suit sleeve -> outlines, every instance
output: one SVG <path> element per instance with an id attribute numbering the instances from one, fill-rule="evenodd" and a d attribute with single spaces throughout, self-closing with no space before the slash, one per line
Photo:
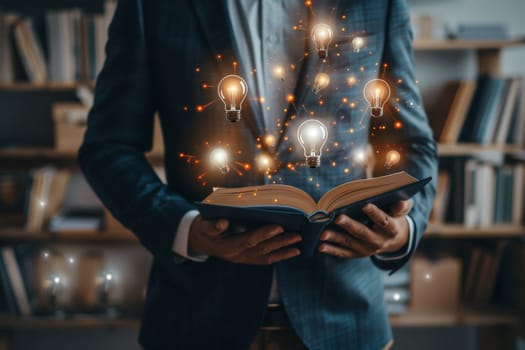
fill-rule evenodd
<path id="1" fill-rule="evenodd" d="M 172 247 L 179 222 L 186 212 L 195 208 L 192 204 L 177 194 L 170 193 L 154 172 L 143 153 L 151 149 L 154 112 L 156 108 L 151 74 L 149 68 L 140 0 L 119 0 L 115 14 L 109 29 L 105 63 L 96 83 L 94 105 L 89 114 L 87 131 L 78 155 L 79 164 L 86 178 L 96 193 L 113 215 L 135 234 L 146 248 L 151 251 L 156 258 L 173 262 L 175 256 Z"/>
<path id="2" fill-rule="evenodd" d="M 382 135 L 376 128 L 376 137 L 370 138 L 379 152 L 380 157 L 384 157 L 389 146 L 401 150 L 402 159 L 399 165 L 392 170 L 396 171 L 403 170 L 419 179 L 431 176 L 433 180 L 426 186 L 422 192 L 413 197 L 414 205 L 412 210 L 409 214 L 413 220 L 415 233 L 412 238 L 412 248 L 410 253 L 402 259 L 393 261 L 381 261 L 374 257 L 372 259 L 379 268 L 394 272 L 403 266 L 411 257 L 426 229 L 436 189 L 437 169 L 437 152 L 436 147 L 423 105 L 422 99 L 416 83 L 412 45 L 412 36 L 408 8 L 405 0 L 390 0 L 386 19 L 387 23 L 382 63 L 387 65 L 385 79 L 392 88 L 391 105 L 383 118 L 388 118 L 392 121 L 401 122 L 396 129 L 393 122 Z M 384 159 L 378 158 L 376 172 L 385 172 Z"/>

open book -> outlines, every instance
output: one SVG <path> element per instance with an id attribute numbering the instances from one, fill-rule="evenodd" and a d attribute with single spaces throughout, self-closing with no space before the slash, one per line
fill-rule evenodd
<path id="1" fill-rule="evenodd" d="M 315 251 L 321 232 L 327 227 L 332 224 L 335 216 L 343 213 L 366 224 L 370 222 L 360 209 L 367 203 L 373 203 L 383 210 L 387 210 L 398 201 L 408 199 L 420 191 L 432 178 L 418 180 L 404 172 L 399 172 L 394 174 L 373 178 L 353 181 L 342 184 L 332 189 L 323 195 L 317 203 L 305 192 L 293 186 L 275 184 L 234 188 L 221 188 L 217 189 L 202 201 L 196 203 L 202 217 L 209 220 L 223 218 L 229 219 L 232 223 L 232 230 L 241 231 L 265 224 L 280 224 L 289 232 L 298 232 L 303 236 L 303 240 L 298 244 L 303 256 L 311 256 Z"/>

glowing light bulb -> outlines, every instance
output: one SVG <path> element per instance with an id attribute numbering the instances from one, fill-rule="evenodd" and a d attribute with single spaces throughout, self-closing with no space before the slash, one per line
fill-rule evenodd
<path id="1" fill-rule="evenodd" d="M 283 66 L 278 65 L 273 68 L 273 74 L 275 77 L 280 79 L 284 81 L 285 79 L 285 71 Z"/>
<path id="2" fill-rule="evenodd" d="M 330 83 L 330 77 L 328 74 L 324 73 L 318 73 L 315 77 L 313 87 L 312 89 L 315 94 L 317 94 L 322 90 L 326 88 L 327 88 Z"/>
<path id="3" fill-rule="evenodd" d="M 229 164 L 228 153 L 222 148 L 215 148 L 210 154 L 211 163 L 223 174 L 227 174 L 230 170 Z"/>
<path id="4" fill-rule="evenodd" d="M 322 23 L 320 23 L 315 25 L 312 29 L 311 33 L 311 37 L 314 42 L 317 51 L 319 56 L 319 58 L 323 59 L 327 57 L 328 48 L 332 40 L 333 36 L 333 31 L 330 25 Z"/>
<path id="5" fill-rule="evenodd" d="M 354 154 L 354 159 L 357 163 L 361 164 L 365 164 L 367 159 L 366 152 L 363 150 L 357 150 Z"/>
<path id="6" fill-rule="evenodd" d="M 248 87 L 246 81 L 241 77 L 237 75 L 227 75 L 221 79 L 218 85 L 218 93 L 219 97 L 225 106 L 226 117 L 228 121 L 233 122 L 239 121 L 241 117 L 241 106 L 247 95 L 248 91 Z"/>
<path id="7" fill-rule="evenodd" d="M 399 152 L 395 150 L 390 150 L 386 155 L 386 160 L 384 166 L 388 169 L 397 164 L 400 160 L 400 154 Z"/>
<path id="8" fill-rule="evenodd" d="M 271 157 L 267 154 L 261 154 L 257 159 L 258 170 L 265 172 L 270 172 L 273 166 L 273 161 Z"/>
<path id="9" fill-rule="evenodd" d="M 354 50 L 354 52 L 358 53 L 364 46 L 365 44 L 365 40 L 361 37 L 357 36 L 352 39 L 352 46 Z"/>
<path id="10" fill-rule="evenodd" d="M 322 148 L 326 143 L 328 135 L 328 131 L 325 125 L 321 122 L 315 119 L 311 119 L 303 122 L 298 128 L 297 135 L 298 140 L 302 147 L 303 147 L 307 165 L 311 168 L 315 168 L 320 166 L 320 159 L 322 151 Z"/>
<path id="11" fill-rule="evenodd" d="M 381 79 L 375 79 L 368 81 L 364 88 L 364 97 L 370 105 L 371 110 L 370 115 L 373 117 L 381 117 L 383 114 L 383 109 L 384 105 L 390 97 L 390 88 L 387 82 Z"/>

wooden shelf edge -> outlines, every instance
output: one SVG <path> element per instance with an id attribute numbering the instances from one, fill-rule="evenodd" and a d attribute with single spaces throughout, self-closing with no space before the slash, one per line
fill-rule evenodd
<path id="1" fill-rule="evenodd" d="M 74 328 L 81 329 L 112 329 L 116 328 L 123 329 L 135 329 L 139 327 L 140 323 L 139 318 L 108 318 L 92 316 L 64 318 L 58 318 L 54 319 L 50 318 L 28 317 L 20 317 L 8 315 L 0 315 L 0 329 L 4 330 L 27 329 L 70 329 Z"/>
<path id="2" fill-rule="evenodd" d="M 435 238 L 439 237 L 448 238 L 516 238 L 525 236 L 525 227 L 521 226 L 505 225 L 500 225 L 488 227 L 470 227 L 460 224 L 430 223 L 427 228 L 424 237 L 430 237 Z"/>
<path id="3" fill-rule="evenodd" d="M 510 325 L 519 325 L 522 321 L 520 315 L 516 312 L 496 310 L 461 310 L 439 311 L 422 311 L 410 310 L 403 314 L 395 316 L 390 316 L 390 322 L 393 327 L 440 327 L 463 326 L 487 326 Z"/>
<path id="4" fill-rule="evenodd" d="M 4 90 L 13 91 L 23 91 L 46 90 L 52 91 L 69 90 L 74 90 L 81 86 L 85 86 L 93 88 L 95 84 L 94 82 L 46 82 L 42 83 L 20 82 L 14 82 L 12 83 L 4 83 L 0 84 L 0 91 Z"/>
<path id="5" fill-rule="evenodd" d="M 472 40 L 450 39 L 416 39 L 413 44 L 414 51 L 449 51 L 454 50 L 458 51 L 463 50 L 497 50 L 509 47 L 520 46 L 525 45 L 525 38 L 515 38 L 517 39 L 499 40 Z"/>
<path id="6" fill-rule="evenodd" d="M 473 143 L 460 143 L 456 144 L 440 143 L 438 145 L 438 154 L 441 156 L 468 156 L 485 154 L 490 153 L 510 155 L 517 156 L 519 157 L 524 155 L 525 151 L 524 149 L 518 146 L 510 145 L 501 146 L 491 145 L 481 145 Z"/>
<path id="7" fill-rule="evenodd" d="M 445 327 L 468 326 L 488 326 L 511 325 L 518 325 L 523 321 L 518 314 L 507 311 L 473 310 L 427 311 L 416 311 L 410 310 L 403 314 L 389 317 L 392 326 L 397 328 L 404 327 Z M 0 330 L 29 329 L 54 329 L 63 328 L 67 329 L 76 328 L 93 329 L 116 328 L 128 328 L 135 329 L 139 327 L 140 323 L 139 318 L 108 318 L 92 316 L 75 317 L 58 319 L 54 319 L 31 317 L 20 317 L 8 315 L 0 315 Z"/>
<path id="8" fill-rule="evenodd" d="M 77 156 L 77 151 L 62 151 L 51 148 L 27 147 L 29 148 L 8 148 L 0 149 L 0 159 L 9 160 L 33 160 L 37 159 L 41 161 L 75 161 Z M 146 153 L 146 157 L 151 160 L 163 160 L 164 154 L 160 152 L 152 152 Z"/>
<path id="9" fill-rule="evenodd" d="M 27 232 L 22 230 L 12 229 L 0 230 L 0 241 L 14 241 L 12 242 L 21 241 L 56 241 L 65 242 L 78 241 L 101 242 L 135 243 L 138 243 L 138 239 L 131 233 L 125 232 L 118 233 L 99 231 L 82 231 L 60 232 Z"/>

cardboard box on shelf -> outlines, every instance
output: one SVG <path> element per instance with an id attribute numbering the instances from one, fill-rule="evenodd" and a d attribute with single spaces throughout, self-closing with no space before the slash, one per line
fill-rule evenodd
<path id="1" fill-rule="evenodd" d="M 462 267 L 461 260 L 454 257 L 445 257 L 432 261 L 424 257 L 418 256 L 413 259 L 411 269 L 411 274 L 412 278 L 411 283 L 411 308 L 415 310 L 441 310 L 454 309 L 458 307 L 460 299 L 461 271 Z"/>
<path id="2" fill-rule="evenodd" d="M 53 105 L 53 116 L 55 128 L 55 149 L 60 151 L 71 152 L 76 152 L 79 148 L 83 140 L 86 129 L 89 108 L 79 103 L 57 103 Z M 163 153 L 163 141 L 159 118 L 155 116 L 154 130 L 152 151 L 158 153 Z"/>

